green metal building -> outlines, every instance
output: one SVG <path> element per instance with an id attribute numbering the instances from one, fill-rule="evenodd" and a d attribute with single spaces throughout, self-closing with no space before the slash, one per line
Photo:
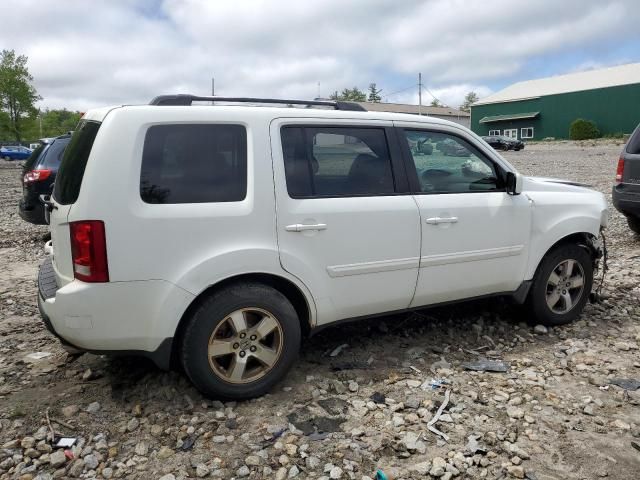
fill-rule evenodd
<path id="1" fill-rule="evenodd" d="M 594 121 L 602 135 L 632 132 L 640 122 L 640 62 L 608 68 L 564 75 L 516 83 L 473 104 L 471 108 L 471 130 L 480 135 L 503 135 L 525 140 L 538 140 L 550 137 L 561 139 L 569 138 L 569 126 L 577 117 Z"/>

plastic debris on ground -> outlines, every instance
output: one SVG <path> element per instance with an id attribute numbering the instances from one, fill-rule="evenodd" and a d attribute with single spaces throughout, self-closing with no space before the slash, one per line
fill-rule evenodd
<path id="1" fill-rule="evenodd" d="M 478 371 L 495 372 L 504 373 L 510 371 L 510 364 L 507 362 L 496 360 L 481 359 L 476 361 L 470 362 L 463 364 L 463 368 L 474 371 Z"/>
<path id="2" fill-rule="evenodd" d="M 620 387 L 626 390 L 633 391 L 640 389 L 640 381 L 635 379 L 611 379 L 609 383 Z"/>
<path id="3" fill-rule="evenodd" d="M 445 385 L 449 385 L 451 383 L 447 379 L 443 378 L 435 378 L 430 380 L 426 380 L 420 387 L 423 391 L 434 390 L 444 387 Z"/>
<path id="4" fill-rule="evenodd" d="M 335 357 L 341 353 L 343 349 L 349 346 L 349 345 L 345 343 L 340 345 L 330 352 L 329 356 L 331 357 Z"/>

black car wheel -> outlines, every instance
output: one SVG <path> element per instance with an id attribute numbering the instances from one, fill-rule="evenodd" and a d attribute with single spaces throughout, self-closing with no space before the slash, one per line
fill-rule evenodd
<path id="1" fill-rule="evenodd" d="M 576 244 L 565 244 L 557 247 L 548 253 L 543 259 L 537 271 L 526 302 L 529 312 L 534 322 L 550 326 L 562 325 L 572 322 L 580 315 L 588 299 L 593 284 L 593 267 L 592 260 L 585 249 Z"/>
<path id="2" fill-rule="evenodd" d="M 627 217 L 627 222 L 630 229 L 635 233 L 640 235 L 640 218 L 636 217 Z"/>
<path id="3" fill-rule="evenodd" d="M 181 345 L 182 363 L 189 378 L 202 393 L 212 398 L 242 400 L 265 394 L 285 375 L 297 357 L 301 339 L 301 330 L 298 315 L 290 302 L 280 291 L 259 283 L 236 284 L 211 294 L 192 312 L 183 336 Z"/>

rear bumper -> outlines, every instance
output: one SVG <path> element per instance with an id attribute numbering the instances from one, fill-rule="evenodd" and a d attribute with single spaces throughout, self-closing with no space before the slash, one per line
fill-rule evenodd
<path id="1" fill-rule="evenodd" d="M 636 217 L 640 218 L 640 191 L 636 192 L 629 190 L 629 186 L 624 184 L 613 186 L 612 193 L 612 198 L 614 206 L 617 210 L 626 216 Z"/>
<path id="2" fill-rule="evenodd" d="M 119 282 L 93 284 L 73 281 L 59 289 L 55 282 L 55 273 L 49 257 L 41 266 L 38 278 L 38 305 L 45 327 L 65 344 L 77 349 L 101 354 L 138 355 L 148 357 L 161 368 L 169 369 L 173 336 L 183 312 L 191 302 L 194 296 L 167 282 L 155 280 L 151 281 Z"/>

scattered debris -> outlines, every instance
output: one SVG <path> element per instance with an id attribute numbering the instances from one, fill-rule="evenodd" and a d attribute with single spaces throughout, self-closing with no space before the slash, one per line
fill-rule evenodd
<path id="1" fill-rule="evenodd" d="M 621 387 L 625 390 L 634 391 L 640 388 L 640 381 L 635 379 L 612 379 L 607 383 Z"/>
<path id="2" fill-rule="evenodd" d="M 502 373 L 510 371 L 510 364 L 504 361 L 496 360 L 481 359 L 476 361 L 463 364 L 463 367 L 468 370 L 476 371 L 497 372 Z"/>
<path id="3" fill-rule="evenodd" d="M 384 404 L 386 399 L 384 395 L 382 393 L 378 392 L 374 392 L 370 397 L 370 398 L 374 403 L 379 404 Z"/>
<path id="4" fill-rule="evenodd" d="M 329 355 L 331 357 L 335 357 L 341 353 L 343 349 L 347 348 L 349 345 L 346 343 L 340 345 L 331 351 Z"/>
<path id="5" fill-rule="evenodd" d="M 436 413 L 433 417 L 427 424 L 427 428 L 432 432 L 442 437 L 445 441 L 449 441 L 449 437 L 444 433 L 435 428 L 433 425 L 435 425 L 442 414 L 443 411 L 449 401 L 450 394 L 450 390 L 446 390 L 444 400 L 440 406 Z"/>
<path id="6" fill-rule="evenodd" d="M 53 447 L 60 448 L 69 448 L 73 446 L 76 443 L 77 439 L 73 437 L 60 437 L 56 442 Z"/>
<path id="7" fill-rule="evenodd" d="M 375 480 L 392 480 L 380 469 L 379 468 L 376 472 Z"/>
<path id="8" fill-rule="evenodd" d="M 484 454 L 488 453 L 486 449 L 481 447 L 477 440 L 482 436 L 468 435 L 468 441 L 465 447 L 466 450 L 469 454 L 474 455 L 477 453 Z"/>
<path id="9" fill-rule="evenodd" d="M 448 380 L 444 378 L 434 378 L 436 379 L 427 380 L 420 385 L 420 388 L 425 391 L 431 390 L 435 390 L 449 384 Z"/>
<path id="10" fill-rule="evenodd" d="M 193 434 L 184 439 L 182 444 L 180 448 L 183 451 L 187 451 L 192 449 L 197 439 L 197 434 Z"/>

